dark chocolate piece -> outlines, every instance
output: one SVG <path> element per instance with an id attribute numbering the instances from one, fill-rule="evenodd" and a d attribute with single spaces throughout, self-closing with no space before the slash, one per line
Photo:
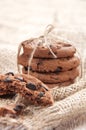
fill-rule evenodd
<path id="1" fill-rule="evenodd" d="M 15 79 L 17 79 L 22 82 L 24 82 L 24 81 L 23 77 L 15 77 Z"/>
<path id="2" fill-rule="evenodd" d="M 40 92 L 38 95 L 39 97 L 43 97 L 45 93 L 44 92 Z"/>
<path id="3" fill-rule="evenodd" d="M 24 107 L 24 105 L 23 105 L 19 104 L 21 105 L 16 105 L 14 109 L 13 107 L 14 110 L 18 112 L 22 110 Z"/>
<path id="4" fill-rule="evenodd" d="M 42 87 L 47 91 L 48 91 L 48 88 L 45 87 L 41 85 L 39 86 Z"/>
<path id="5" fill-rule="evenodd" d="M 35 85 L 31 83 L 27 83 L 26 86 L 27 88 L 32 90 L 36 90 L 36 86 Z"/>
<path id="6" fill-rule="evenodd" d="M 31 65 L 30 67 L 28 66 L 24 66 L 25 71 L 27 71 L 29 70 L 27 69 L 32 70 Z"/>
<path id="7" fill-rule="evenodd" d="M 58 68 L 54 71 L 58 73 L 62 71 L 62 67 L 56 67 Z"/>
<path id="8" fill-rule="evenodd" d="M 6 98 L 11 99 L 15 96 L 16 96 L 16 94 L 12 92 L 10 94 L 0 95 L 0 98 L 6 99 L 8 99 Z"/>
<path id="9" fill-rule="evenodd" d="M 38 63 L 37 64 L 37 68 L 40 67 L 38 66 L 42 64 L 42 59 L 39 59 Z"/>
<path id="10" fill-rule="evenodd" d="M 24 66 L 25 71 L 28 71 L 28 66 Z"/>
<path id="11" fill-rule="evenodd" d="M 14 73 L 13 72 L 9 72 L 4 75 L 10 75 L 14 76 Z"/>
<path id="12" fill-rule="evenodd" d="M 12 83 L 12 79 L 11 79 L 8 77 L 7 77 L 3 80 L 1 81 L 8 83 Z"/>

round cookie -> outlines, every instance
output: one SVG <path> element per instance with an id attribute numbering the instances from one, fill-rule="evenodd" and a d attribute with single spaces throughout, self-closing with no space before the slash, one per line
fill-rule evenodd
<path id="1" fill-rule="evenodd" d="M 30 74 L 35 77 L 42 81 L 42 82 L 46 83 L 50 83 L 54 84 L 55 83 L 64 82 L 70 80 L 74 80 L 78 75 L 79 77 L 79 70 L 80 69 L 76 68 L 74 69 L 73 69 L 69 71 L 62 72 L 58 73 L 42 73 L 34 72 L 30 71 Z"/>
<path id="2" fill-rule="evenodd" d="M 38 46 L 39 47 L 37 47 L 33 57 L 40 58 L 54 58 L 48 47 L 44 44 L 41 43 L 46 43 L 44 41 L 44 37 L 39 37 L 41 38 L 36 38 L 28 40 L 25 41 L 20 44 L 23 46 L 24 54 L 30 56 L 31 52 L 33 51 L 34 47 L 36 44 L 37 42 Z M 57 57 L 58 58 L 68 57 L 72 57 L 76 51 L 75 47 L 69 43 L 59 42 L 55 42 L 57 43 L 52 43 L 50 46 L 50 47 L 54 53 Z"/>
<path id="3" fill-rule="evenodd" d="M 11 91 L 15 93 L 19 93 L 20 94 L 24 97 L 25 97 L 28 102 L 29 103 L 37 105 L 44 105 L 44 106 L 53 104 L 53 99 L 50 91 L 48 87 L 39 80 L 32 76 L 23 74 L 16 74 L 14 75 L 13 73 L 9 73 L 5 75 L 0 75 L 0 91 L 2 96 L 2 93 L 6 92 Z"/>
<path id="4" fill-rule="evenodd" d="M 49 84 L 46 83 L 47 86 L 52 89 L 52 88 L 56 87 L 60 88 L 58 87 L 63 87 L 68 86 L 74 83 L 76 81 L 72 80 L 68 80 L 70 81 L 67 81 L 55 84 L 51 84 L 47 83 Z"/>
<path id="5" fill-rule="evenodd" d="M 74 56 L 72 57 L 63 58 L 57 59 L 43 59 L 33 58 L 32 63 L 31 61 L 31 66 L 30 67 L 32 71 L 41 72 L 57 72 L 58 73 L 62 71 L 65 71 L 78 67 L 80 63 L 80 59 L 76 56 Z M 21 54 L 23 55 L 20 55 L 18 59 L 18 63 L 26 67 L 25 68 L 25 70 L 28 65 L 28 59 L 29 59 L 27 55 Z M 27 69 L 28 71 L 28 68 Z"/>

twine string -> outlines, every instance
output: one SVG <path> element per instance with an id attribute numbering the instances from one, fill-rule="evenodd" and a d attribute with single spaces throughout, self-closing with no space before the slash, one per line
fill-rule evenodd
<path id="1" fill-rule="evenodd" d="M 33 41 L 36 43 L 35 44 L 34 48 L 31 54 L 29 59 L 28 60 L 28 75 L 30 71 L 30 68 L 34 54 L 36 51 L 37 47 L 39 43 L 39 39 L 37 38 L 36 37 Z M 36 41 L 37 42 L 35 42 L 35 41 Z"/>
<path id="2" fill-rule="evenodd" d="M 34 39 L 35 45 L 30 57 L 28 61 L 28 75 L 30 71 L 30 69 L 31 63 L 35 52 L 37 48 L 39 43 L 44 44 L 46 46 L 47 46 L 54 58 L 57 58 L 57 56 L 55 55 L 50 47 L 50 44 L 47 39 L 48 34 L 54 29 L 54 26 L 50 24 L 50 25 L 47 26 L 44 33 L 44 38 L 45 42 L 44 43 L 40 42 L 41 35 L 39 38 Z"/>
<path id="3" fill-rule="evenodd" d="M 48 41 L 47 37 L 50 32 L 54 29 L 54 26 L 50 24 L 50 25 L 47 26 L 45 30 L 44 35 L 45 43 L 43 43 L 47 46 L 54 58 L 58 58 L 57 57 L 54 53 L 50 47 L 51 42 L 49 41 Z"/>

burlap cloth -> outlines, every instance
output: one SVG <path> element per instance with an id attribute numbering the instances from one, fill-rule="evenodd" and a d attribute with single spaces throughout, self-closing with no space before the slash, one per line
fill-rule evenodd
<path id="1" fill-rule="evenodd" d="M 75 45 L 79 51 L 80 51 L 83 65 L 83 74 L 82 79 L 80 79 L 74 84 L 67 87 L 56 88 L 52 89 L 52 94 L 54 98 L 55 102 L 53 106 L 47 107 L 45 108 L 32 106 L 28 106 L 26 109 L 26 114 L 22 116 L 20 116 L 16 119 L 13 119 L 8 117 L 0 118 L 0 130 L 43 130 L 72 130 L 77 126 L 85 122 L 86 122 L 86 87 L 85 64 L 85 48 L 86 36 L 84 33 L 78 32 L 80 33 L 70 32 L 65 32 L 65 34 L 64 31 L 58 33 L 61 35 L 69 39 L 70 40 L 74 41 Z M 14 45 L 8 44 L 10 45 L 5 44 L 1 44 L 0 47 L 0 73 L 5 73 L 9 71 L 17 72 L 16 60 L 16 56 L 18 47 L 18 45 Z M 9 105 L 11 103 L 16 101 L 14 100 L 8 100 L 0 99 L 0 106 L 7 104 Z"/>

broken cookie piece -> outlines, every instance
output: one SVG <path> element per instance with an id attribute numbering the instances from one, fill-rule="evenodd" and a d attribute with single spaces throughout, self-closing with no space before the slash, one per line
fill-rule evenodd
<path id="1" fill-rule="evenodd" d="M 36 78 L 32 76 L 23 74 L 16 74 L 8 73 L 4 75 L 0 75 L 0 93 L 1 91 L 0 95 L 1 95 L 5 92 L 8 92 L 6 93 L 7 95 L 9 91 L 13 92 L 14 93 L 18 93 L 24 97 L 28 103 L 36 105 L 41 105 L 45 106 L 48 105 L 52 105 L 53 103 L 53 99 L 50 91 L 48 87 L 39 80 Z"/>

